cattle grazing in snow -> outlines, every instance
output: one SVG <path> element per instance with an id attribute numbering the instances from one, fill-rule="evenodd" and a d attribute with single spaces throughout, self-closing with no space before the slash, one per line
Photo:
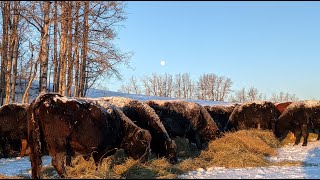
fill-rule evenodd
<path id="1" fill-rule="evenodd" d="M 97 166 L 103 157 L 109 156 L 115 153 L 117 149 L 123 148 L 128 155 L 135 159 L 147 160 L 149 154 L 151 137 L 149 132 L 137 126 L 114 106 L 110 104 L 109 108 L 102 107 L 97 104 L 83 100 L 78 100 L 52 93 L 47 94 L 40 94 L 30 105 L 28 113 L 28 141 L 30 145 L 30 158 L 32 169 L 32 178 L 41 178 L 42 154 L 45 145 L 52 159 L 52 164 L 61 177 L 65 177 L 66 173 L 64 165 L 64 156 L 70 157 L 76 154 L 89 155 L 91 154 Z"/>
<path id="2" fill-rule="evenodd" d="M 177 163 L 177 147 L 174 140 L 171 139 L 160 119 L 154 110 L 147 104 L 140 101 L 128 98 L 122 97 L 104 97 L 100 98 L 95 98 L 100 101 L 105 101 L 110 103 L 116 106 L 121 109 L 126 116 L 132 120 L 135 124 L 144 129 L 148 129 L 152 136 L 151 145 L 151 151 L 155 153 L 157 157 L 161 157 L 165 156 L 171 163 Z"/>
<path id="3" fill-rule="evenodd" d="M 155 110 L 170 136 L 172 138 L 177 137 L 175 136 L 186 138 L 191 142 L 196 144 L 198 149 L 203 149 L 206 144 L 210 141 L 215 139 L 221 137 L 221 133 L 214 121 L 210 115 L 204 107 L 196 103 L 177 100 L 153 100 L 151 101 L 146 101 L 147 104 Z"/>
<path id="4" fill-rule="evenodd" d="M 229 130 L 226 126 L 229 120 L 229 118 L 232 112 L 235 107 L 235 105 L 214 105 L 212 106 L 204 106 L 204 107 L 208 112 L 212 118 L 214 120 L 220 131 L 224 132 Z"/>
<path id="5" fill-rule="evenodd" d="M 3 157 L 7 158 L 8 157 L 16 156 L 16 154 L 12 152 L 16 151 L 20 151 L 19 157 L 23 157 L 26 153 L 27 143 L 27 110 L 30 104 L 26 104 L 12 103 L 13 104 L 9 104 L 1 106 L 0 111 L 0 138 L 1 136 L 0 142 L 3 152 Z"/>
<path id="6" fill-rule="evenodd" d="M 280 116 L 280 112 L 278 111 L 273 103 L 268 101 L 252 101 L 254 102 L 250 102 L 242 104 L 236 106 L 230 116 L 229 119 L 228 125 L 230 129 L 238 130 L 243 129 L 248 129 L 253 128 L 271 130 L 274 132 L 275 124 L 276 119 Z"/>
<path id="7" fill-rule="evenodd" d="M 302 136 L 304 139 L 302 146 L 307 146 L 307 140 L 309 135 L 309 131 L 320 128 L 320 101 L 310 100 L 304 101 L 294 102 L 287 107 L 277 120 L 276 123 L 275 134 L 277 138 L 281 141 L 286 137 L 289 132 L 293 132 L 296 139 L 295 141 L 295 145 L 298 145 Z M 318 141 L 320 138 L 319 134 L 317 139 Z"/>

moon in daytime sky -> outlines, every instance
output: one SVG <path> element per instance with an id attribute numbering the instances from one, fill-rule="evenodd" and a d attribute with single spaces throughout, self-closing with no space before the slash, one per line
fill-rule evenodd
<path id="1" fill-rule="evenodd" d="M 165 66 L 165 62 L 166 63 L 163 59 L 162 61 L 160 61 L 161 66 Z"/>

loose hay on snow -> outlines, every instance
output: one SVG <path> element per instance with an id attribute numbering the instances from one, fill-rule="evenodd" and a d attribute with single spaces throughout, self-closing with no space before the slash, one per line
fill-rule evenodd
<path id="1" fill-rule="evenodd" d="M 97 171 L 92 158 L 88 161 L 85 161 L 81 156 L 74 158 L 72 162 L 75 167 L 67 167 L 68 178 L 93 178 L 97 179 L 106 178 L 118 179 L 127 178 L 143 179 L 147 178 L 156 179 L 173 179 L 178 178 L 179 175 L 191 170 L 195 170 L 199 168 L 220 167 L 224 167 L 228 168 L 235 167 L 239 168 L 250 167 L 257 167 L 275 165 L 282 166 L 301 165 L 301 162 L 288 162 L 284 161 L 280 162 L 272 162 L 265 158 L 267 156 L 273 156 L 277 155 L 277 148 L 281 147 L 282 145 L 275 137 L 271 131 L 265 130 L 251 129 L 249 130 L 242 130 L 235 132 L 227 132 L 223 137 L 210 142 L 207 149 L 200 151 L 193 151 L 197 148 L 189 144 L 188 140 L 181 138 L 175 138 L 176 144 L 177 142 L 179 163 L 175 165 L 170 164 L 165 158 L 152 158 L 148 161 L 144 163 L 127 157 L 123 152 L 119 151 L 114 155 L 103 159 L 102 166 L 99 167 Z"/>
<path id="2" fill-rule="evenodd" d="M 271 164 L 265 158 L 265 156 L 272 156 L 276 155 L 276 148 L 279 147 L 279 142 L 274 136 L 272 132 L 267 130 L 261 130 L 253 129 L 251 130 L 241 130 L 236 132 L 230 133 L 225 133 L 225 136 L 209 143 L 208 149 L 202 151 L 200 155 L 193 159 L 188 159 L 184 162 L 180 163 L 182 169 L 187 170 L 196 169 L 200 167 L 205 168 L 214 166 L 225 167 L 251 167 L 266 166 Z"/>

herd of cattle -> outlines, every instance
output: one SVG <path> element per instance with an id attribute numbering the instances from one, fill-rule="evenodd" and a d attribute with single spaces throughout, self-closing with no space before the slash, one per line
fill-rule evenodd
<path id="1" fill-rule="evenodd" d="M 91 156 L 98 167 L 102 159 L 113 154 L 119 149 L 123 149 L 129 157 L 143 161 L 147 161 L 151 152 L 160 157 L 165 157 L 173 164 L 178 162 L 177 155 L 177 147 L 173 138 L 178 136 L 188 139 L 190 143 L 194 143 L 200 150 L 206 148 L 209 142 L 223 136 L 227 132 L 253 128 L 271 130 L 280 141 L 284 139 L 290 131 L 296 136 L 295 144 L 299 144 L 301 137 L 304 137 L 303 146 L 307 146 L 307 139 L 310 130 L 320 129 L 320 101 L 305 101 L 278 103 L 274 103 L 266 101 L 259 101 L 241 104 L 202 106 L 196 103 L 179 100 L 158 100 L 140 101 L 128 98 L 120 97 L 80 98 L 72 98 L 53 93 L 40 94 L 31 104 L 19 104 L 15 103 L 4 105 L 0 108 L 0 157 L 20 156 L 29 155 L 32 169 L 32 178 L 41 178 L 42 155 L 49 154 L 52 158 L 52 164 L 61 178 L 66 176 L 65 164 L 71 167 L 71 158 L 77 155 L 82 155 L 86 159 Z M 20 152 L 15 154 L 11 152 Z"/>

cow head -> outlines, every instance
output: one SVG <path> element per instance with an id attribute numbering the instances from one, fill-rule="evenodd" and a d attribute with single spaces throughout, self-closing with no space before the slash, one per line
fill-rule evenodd
<path id="1" fill-rule="evenodd" d="M 177 146 L 174 140 L 169 139 L 165 141 L 166 155 L 167 158 L 169 159 L 170 163 L 177 163 L 178 159 L 177 161 Z"/>
<path id="2" fill-rule="evenodd" d="M 139 130 L 134 132 L 134 134 L 128 139 L 126 139 L 125 146 L 124 148 L 127 154 L 134 159 L 139 159 L 143 162 L 147 161 L 149 157 L 151 148 L 150 150 L 151 135 L 148 130 L 141 129 Z"/>
<path id="3" fill-rule="evenodd" d="M 279 140 L 280 141 L 284 140 L 289 132 L 289 123 L 285 120 L 278 118 L 275 123 L 274 128 L 274 133 L 275 135 Z"/>

